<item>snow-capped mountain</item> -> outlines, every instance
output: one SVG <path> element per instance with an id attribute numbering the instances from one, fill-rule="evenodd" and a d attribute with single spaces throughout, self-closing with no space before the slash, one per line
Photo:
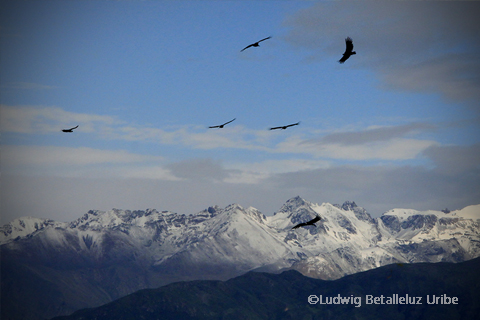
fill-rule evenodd
<path id="1" fill-rule="evenodd" d="M 31 298 L 40 287 L 47 285 L 59 296 L 55 304 L 49 299 L 50 309 L 43 307 L 40 316 L 47 317 L 64 314 L 80 308 L 96 306 L 144 288 L 155 287 L 176 281 L 202 279 L 226 279 L 254 270 L 274 272 L 287 269 L 295 269 L 307 276 L 324 279 L 336 279 L 346 275 L 397 262 L 434 262 L 445 261 L 460 262 L 480 256 L 480 204 L 447 213 L 440 211 L 418 211 L 410 209 L 393 209 L 374 219 L 362 208 L 350 201 L 340 205 L 309 203 L 298 196 L 289 200 L 272 216 L 267 217 L 254 208 L 244 208 L 234 203 L 224 208 L 212 207 L 193 215 L 181 215 L 166 211 L 162 212 L 152 209 L 132 211 L 128 210 L 90 211 L 75 221 L 67 223 L 31 218 L 20 218 L 0 228 L 2 265 L 2 294 L 5 298 L 5 290 L 15 290 L 19 292 L 15 299 L 19 309 L 32 303 Z M 292 230 L 293 225 L 310 220 L 318 214 L 323 219 L 315 225 Z M 35 288 L 27 300 L 20 292 L 27 292 Z"/>
<path id="2" fill-rule="evenodd" d="M 56 227 L 60 227 L 68 225 L 61 222 L 57 222 L 53 220 L 46 219 L 42 219 L 30 217 L 25 217 L 20 219 L 16 219 L 0 228 L 0 245 L 7 243 L 13 240 L 17 240 L 23 238 L 33 235 L 36 231 L 43 230 L 47 227 L 51 226 Z"/>

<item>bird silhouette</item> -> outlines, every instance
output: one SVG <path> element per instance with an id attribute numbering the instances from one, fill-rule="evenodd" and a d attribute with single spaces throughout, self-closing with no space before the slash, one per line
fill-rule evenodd
<path id="1" fill-rule="evenodd" d="M 274 130 L 279 129 L 284 130 L 288 128 L 289 127 L 295 126 L 300 124 L 300 122 L 296 122 L 298 123 L 291 124 L 284 126 L 273 127 L 268 130 Z"/>
<path id="2" fill-rule="evenodd" d="M 74 127 L 69 129 L 62 129 L 62 132 L 70 133 L 74 131 L 73 130 L 79 127 L 79 125 L 78 125 Z"/>
<path id="3" fill-rule="evenodd" d="M 315 215 L 317 216 L 313 219 L 307 222 L 298 224 L 293 227 L 292 230 L 297 228 L 311 225 L 315 226 L 315 223 L 322 219 L 321 218 L 319 215 Z"/>
<path id="4" fill-rule="evenodd" d="M 356 54 L 355 50 L 354 52 L 353 49 L 353 42 L 351 38 L 349 37 L 348 36 L 345 40 L 346 44 L 346 49 L 342 57 L 338 62 L 342 64 L 352 55 Z"/>
<path id="5" fill-rule="evenodd" d="M 259 43 L 266 40 L 271 38 L 271 36 L 270 36 L 266 38 L 265 38 L 254 43 L 247 46 L 240 51 L 241 52 L 247 49 L 247 48 L 254 47 L 259 47 Z"/>
<path id="6" fill-rule="evenodd" d="M 210 126 L 209 128 L 223 128 L 225 125 L 230 123 L 234 121 L 235 120 L 237 119 L 235 118 L 223 124 L 214 126 Z"/>

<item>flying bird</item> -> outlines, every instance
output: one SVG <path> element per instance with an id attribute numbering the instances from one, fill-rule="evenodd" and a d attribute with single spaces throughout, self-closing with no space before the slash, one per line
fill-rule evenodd
<path id="1" fill-rule="evenodd" d="M 346 49 L 344 53 L 343 52 L 343 56 L 338 62 L 342 64 L 352 55 L 356 54 L 355 50 L 354 52 L 353 49 L 353 42 L 351 38 L 349 37 L 348 36 L 345 40 L 346 44 Z"/>
<path id="2" fill-rule="evenodd" d="M 266 38 L 265 38 L 254 43 L 247 46 L 240 51 L 241 52 L 247 49 L 247 48 L 254 47 L 259 47 L 259 43 L 263 41 L 267 40 L 271 38 L 271 36 L 270 36 Z"/>
<path id="3" fill-rule="evenodd" d="M 235 120 L 237 119 L 235 118 L 223 124 L 215 126 L 211 126 L 208 128 L 223 128 L 225 125 L 230 123 L 234 121 Z"/>
<path id="4" fill-rule="evenodd" d="M 296 122 L 298 123 L 291 124 L 284 126 L 273 127 L 268 130 L 274 130 L 279 129 L 284 130 L 288 128 L 289 127 L 295 126 L 300 124 L 300 122 Z"/>
<path id="5" fill-rule="evenodd" d="M 78 125 L 74 127 L 69 129 L 62 129 L 62 132 L 66 132 L 69 133 L 74 132 L 72 131 L 80 126 Z"/>
<path id="6" fill-rule="evenodd" d="M 320 219 L 321 221 L 321 217 L 318 214 L 315 218 L 307 222 L 298 224 L 293 227 L 292 230 L 297 228 L 311 225 L 315 226 L 315 223 L 319 221 Z"/>

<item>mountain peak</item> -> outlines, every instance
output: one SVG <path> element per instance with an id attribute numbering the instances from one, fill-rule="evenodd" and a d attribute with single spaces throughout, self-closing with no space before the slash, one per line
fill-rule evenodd
<path id="1" fill-rule="evenodd" d="M 22 238 L 51 226 L 59 226 L 63 227 L 66 223 L 59 222 L 53 221 L 55 220 L 36 218 L 27 216 L 16 219 L 5 225 L 0 228 L 0 244 L 6 243 L 14 240 L 18 238 Z"/>
<path id="2" fill-rule="evenodd" d="M 288 200 L 287 199 L 287 203 L 295 203 L 299 205 L 305 205 L 307 203 L 304 199 L 297 195 L 297 196 L 294 197 Z"/>
<path id="3" fill-rule="evenodd" d="M 223 209 L 215 206 L 193 215 L 189 215 L 151 210 L 128 210 L 90 211 L 73 224 L 49 222 L 42 229 L 42 220 L 24 219 L 8 226 L 9 230 L 24 230 L 23 236 L 11 233 L 11 240 L 2 244 L 2 275 L 8 285 L 7 292 L 26 292 L 24 300 L 14 304 L 18 315 L 29 304 L 35 308 L 37 318 L 53 318 L 50 310 L 75 311 L 79 300 L 86 308 L 109 302 L 110 298 L 147 288 L 158 287 L 172 282 L 203 279 L 227 279 L 251 270 L 262 270 L 272 272 L 288 269 L 295 269 L 310 277 L 332 280 L 354 273 L 398 262 L 459 262 L 480 256 L 480 223 L 475 218 L 480 216 L 480 204 L 449 213 L 437 212 L 438 218 L 395 210 L 374 220 L 364 209 L 349 201 L 340 206 L 328 203 L 314 204 L 298 196 L 288 200 L 275 216 L 265 217 L 255 208 L 232 204 Z M 322 218 L 316 225 L 292 229 L 295 225 L 312 220 L 317 214 Z M 38 288 L 45 288 L 50 292 L 58 292 L 47 299 L 38 293 Z M 52 308 L 42 308 L 47 302 Z M 47 283 L 43 275 L 49 275 Z M 396 218 L 405 215 L 405 220 Z M 93 267 L 95 279 L 91 277 Z"/>
<path id="4" fill-rule="evenodd" d="M 342 209 L 347 211 L 349 210 L 353 211 L 354 209 L 358 207 L 356 203 L 353 201 L 345 201 L 342 205 L 341 207 Z"/>
<path id="5" fill-rule="evenodd" d="M 373 224 L 374 220 L 367 211 L 363 208 L 358 206 L 355 202 L 356 201 L 345 201 L 342 205 L 334 204 L 333 206 L 345 211 L 352 211 L 359 220 L 368 221 Z"/>
<path id="6" fill-rule="evenodd" d="M 299 196 L 296 196 L 286 201 L 286 203 L 281 207 L 279 211 L 274 213 L 275 216 L 277 213 L 286 212 L 293 212 L 300 207 L 305 206 L 311 204 Z"/>

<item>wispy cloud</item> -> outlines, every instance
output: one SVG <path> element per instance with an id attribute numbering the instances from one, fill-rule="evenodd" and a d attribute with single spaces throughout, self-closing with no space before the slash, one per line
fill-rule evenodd
<path id="1" fill-rule="evenodd" d="M 455 174 L 469 172 L 474 172 L 480 170 L 480 143 L 468 146 L 459 146 L 455 145 L 445 146 L 433 146 L 424 150 L 424 155 L 431 159 L 437 169 L 449 174 Z"/>
<path id="2" fill-rule="evenodd" d="M 76 165 L 80 166 L 110 163 L 108 164 L 121 163 L 136 163 L 148 160 L 161 160 L 161 157 L 142 156 L 137 154 L 133 154 L 124 150 L 103 150 L 84 147 L 75 148 L 71 147 L 39 146 L 7 146 L 2 147 L 5 148 L 4 160 L 5 162 L 1 164 L 10 165 L 14 163 L 55 166 L 62 165 Z"/>
<path id="3" fill-rule="evenodd" d="M 289 139 L 278 146 L 282 150 L 290 150 L 294 149 L 299 153 L 310 154 L 319 158 L 353 161 L 380 160 L 398 161 L 403 160 L 413 159 L 417 157 L 428 147 L 439 144 L 435 141 L 429 140 L 403 139 L 391 139 L 386 141 L 347 145 L 342 143 L 313 143 L 309 141 Z"/>
<path id="4" fill-rule="evenodd" d="M 164 165 L 165 161 L 164 157 L 147 155 L 137 154 L 122 150 L 105 150 L 83 147 L 29 146 L 14 146 L 6 145 L 2 147 L 1 161 L 2 165 L 2 172 L 9 174 L 48 175 L 70 177 L 92 177 L 99 178 L 103 177 L 136 178 L 143 178 L 173 180 L 179 180 Z"/>
<path id="5" fill-rule="evenodd" d="M 224 149 L 258 151 L 271 154 L 293 154 L 328 159 L 339 159 L 355 161 L 374 160 L 398 160 L 413 159 L 421 154 L 426 148 L 439 144 L 435 141 L 415 138 L 415 135 L 435 130 L 436 126 L 426 123 L 413 123 L 396 126 L 380 126 L 353 131 L 339 132 L 333 132 L 317 138 L 307 138 L 318 134 L 315 129 L 304 128 L 298 133 L 287 135 L 283 135 L 266 130 L 253 130 L 240 125 L 234 125 L 218 130 L 209 129 L 202 127 L 188 126 L 169 129 L 133 125 L 112 116 L 69 112 L 57 107 L 20 107 L 2 106 L 1 128 L 3 132 L 45 134 L 59 131 L 66 126 L 80 124 L 76 134 L 85 133 L 96 134 L 100 139 L 109 140 L 131 141 L 164 145 L 171 145 L 203 150 Z"/>
<path id="6" fill-rule="evenodd" d="M 59 175 L 34 176 L 2 174 L 2 207 L 5 214 L 1 216 L 5 223 L 16 217 L 31 214 L 41 217 L 48 217 L 68 222 L 90 209 L 108 210 L 113 207 L 127 209 L 154 208 L 188 214 L 197 212 L 215 204 L 225 206 L 234 202 L 246 206 L 254 206 L 269 215 L 278 210 L 283 203 L 294 195 L 299 195 L 310 201 L 317 202 L 341 203 L 346 200 L 353 200 L 375 216 L 395 207 L 423 210 L 432 209 L 459 209 L 472 204 L 477 204 L 480 197 L 480 169 L 463 168 L 454 175 L 447 173 L 448 166 L 456 166 L 455 161 L 431 169 L 420 166 L 341 166 L 307 163 L 305 168 L 300 161 L 291 159 L 297 164 L 284 170 L 282 163 L 262 162 L 251 164 L 224 164 L 205 159 L 200 161 L 182 162 L 176 169 L 180 170 L 206 167 L 224 172 L 215 180 L 191 174 L 180 179 L 152 178 L 148 176 L 153 173 L 161 174 L 168 166 L 160 165 L 157 171 L 154 165 L 142 167 L 146 170 L 142 173 L 139 165 L 131 177 L 98 175 L 94 177 L 83 175 L 69 179 Z M 464 149 L 450 150 L 442 149 L 450 154 L 460 151 L 459 158 L 463 158 Z M 277 172 L 268 171 L 270 165 L 280 167 Z M 445 154 L 438 154 L 441 159 Z"/>
<path id="7" fill-rule="evenodd" d="M 329 159 L 362 160 L 380 159 L 385 160 L 402 160 L 416 158 L 423 150 L 438 143 L 432 140 L 413 139 L 413 135 L 419 132 L 432 131 L 436 126 L 424 123 L 414 123 L 400 126 L 383 127 L 354 132 L 337 132 L 315 139 L 306 139 L 304 135 L 297 134 L 280 137 L 274 133 L 258 130 L 252 130 L 239 126 L 217 130 L 205 130 L 201 132 L 194 128 L 186 127 L 171 131 L 155 128 L 129 127 L 121 127 L 110 136 L 112 138 L 139 141 L 150 141 L 163 144 L 175 144 L 197 149 L 210 150 L 224 148 L 243 150 L 254 150 L 274 154 L 300 154 Z"/>
<path id="8" fill-rule="evenodd" d="M 219 130 L 209 129 L 197 126 L 186 126 L 174 128 L 163 128 L 135 125 L 121 120 L 114 116 L 71 112 L 58 107 L 24 106 L 13 106 L 1 105 L 0 128 L 2 132 L 28 134 L 45 134 L 57 132 L 64 128 L 80 125 L 79 129 L 76 130 L 76 134 L 87 133 L 92 133 L 105 140 L 112 140 L 131 141 L 172 145 L 180 145 L 195 149 L 210 150 L 220 148 L 226 148 L 269 151 L 268 144 L 270 140 L 274 139 L 274 135 L 256 130 L 251 130 L 239 125 L 230 126 Z"/>
<path id="9" fill-rule="evenodd" d="M 435 129 L 436 126 L 426 123 L 412 123 L 403 125 L 368 128 L 362 130 L 339 132 L 335 132 L 316 138 L 305 139 L 299 136 L 292 136 L 277 145 L 279 151 L 287 152 L 289 150 L 294 150 L 299 153 L 309 154 L 318 158 L 333 159 L 339 159 L 353 161 L 378 160 L 387 160 L 391 161 L 413 159 L 421 155 L 424 150 L 431 146 L 438 145 L 437 141 L 414 138 L 415 134 L 427 132 Z"/>
<path id="10" fill-rule="evenodd" d="M 386 141 L 401 138 L 407 135 L 425 131 L 429 131 L 437 128 L 434 125 L 426 123 L 411 123 L 409 124 L 394 126 L 387 126 L 371 128 L 367 128 L 366 130 L 350 132 L 343 132 L 333 133 L 317 139 L 312 139 L 308 141 L 308 143 L 329 144 L 356 145 Z"/>
<path id="11" fill-rule="evenodd" d="M 154 142 L 164 144 L 179 144 L 196 149 L 210 150 L 220 148 L 226 148 L 269 151 L 267 145 L 274 137 L 265 132 L 256 130 L 251 130 L 239 125 L 234 125 L 221 129 L 207 129 L 206 127 L 192 126 L 186 126 L 170 130 L 159 128 L 155 128 L 129 125 L 117 128 L 117 130 L 112 131 L 106 137 L 110 139 L 117 139 L 129 141 L 135 141 Z"/>
<path id="12" fill-rule="evenodd" d="M 223 165 L 219 162 L 211 159 L 191 159 L 173 163 L 166 165 L 174 175 L 185 180 L 199 180 L 218 181 L 222 181 L 229 175 L 228 171 L 224 169 Z"/>
<path id="13" fill-rule="evenodd" d="M 229 174 L 223 181 L 229 183 L 252 184 L 264 183 L 268 179 L 275 175 L 290 172 L 300 172 L 308 170 L 312 170 L 322 168 L 327 168 L 331 166 L 330 162 L 323 160 L 313 160 L 298 158 L 293 159 L 267 160 L 264 161 L 249 163 L 248 162 L 238 163 L 232 163 L 227 165 L 229 169 Z"/>
<path id="14" fill-rule="evenodd" d="M 97 130 L 96 126 L 109 126 L 122 123 L 117 118 L 110 116 L 91 114 L 70 112 L 58 107 L 12 106 L 0 105 L 0 129 L 2 132 L 19 133 L 30 133 L 41 134 L 53 132 L 57 132 L 66 127 L 73 126 L 78 124 L 82 126 L 82 132 L 93 132 Z"/>
<path id="15" fill-rule="evenodd" d="M 340 2 L 321 2 L 292 16 L 284 23 L 291 28 L 286 38 L 288 42 L 297 47 L 303 47 L 312 50 L 312 59 L 333 59 L 340 56 L 344 48 L 343 39 L 348 36 L 353 38 L 357 54 L 350 66 L 372 69 L 382 78 L 382 86 L 390 89 L 432 93 L 439 93 L 450 99 L 461 101 L 480 98 L 480 92 L 478 88 L 480 84 L 480 58 L 477 53 L 480 49 L 478 14 L 480 7 L 479 2 L 398 2 L 394 1 L 374 2 Z"/>

